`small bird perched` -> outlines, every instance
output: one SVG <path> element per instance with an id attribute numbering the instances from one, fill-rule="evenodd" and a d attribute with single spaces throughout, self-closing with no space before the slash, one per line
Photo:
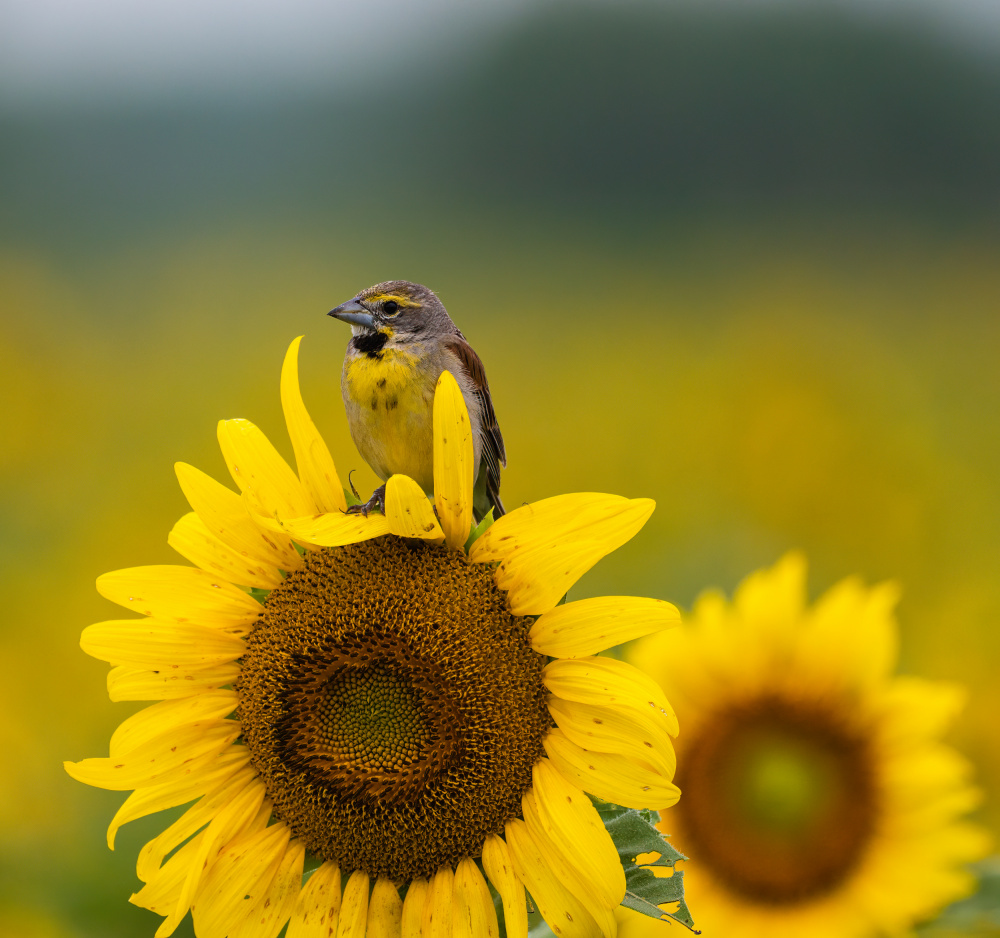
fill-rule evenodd
<path id="1" fill-rule="evenodd" d="M 474 451 L 474 489 L 473 510 L 477 523 L 493 508 L 495 518 L 505 513 L 499 497 L 500 468 L 506 465 L 506 455 L 483 364 L 434 293 L 423 285 L 398 280 L 383 282 L 367 288 L 328 314 L 353 326 L 342 370 L 342 390 L 351 434 L 358 451 L 383 482 L 397 472 L 411 477 L 429 495 L 433 493 L 433 401 L 437 380 L 442 372 L 448 370 L 460 386 L 470 419 Z M 349 509 L 366 513 L 376 507 L 384 512 L 385 484 L 381 485 L 366 504 Z"/>

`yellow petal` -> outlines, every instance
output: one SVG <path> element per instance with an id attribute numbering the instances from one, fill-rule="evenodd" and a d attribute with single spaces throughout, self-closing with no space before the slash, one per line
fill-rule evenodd
<path id="1" fill-rule="evenodd" d="M 586 539 L 568 539 L 557 544 L 548 544 L 538 548 L 519 550 L 509 555 L 496 571 L 496 583 L 502 589 L 507 590 L 510 609 L 515 615 L 538 615 L 552 609 L 576 582 L 606 554 L 602 542 Z"/>
<path id="2" fill-rule="evenodd" d="M 325 862 L 314 872 L 301 890 L 289 922 L 286 938 L 330 938 L 336 934 L 341 901 L 341 875 L 338 866 L 331 862 Z"/>
<path id="3" fill-rule="evenodd" d="M 164 916 L 169 915 L 174 908 L 181 888 L 199 848 L 202 835 L 198 834 L 180 848 L 143 888 L 129 898 L 130 903 Z M 172 933 L 172 927 L 162 922 L 156 933 L 157 938 L 163 938 Z"/>
<path id="4" fill-rule="evenodd" d="M 651 768 L 620 754 L 612 754 L 585 750 L 569 740 L 556 728 L 548 734 L 543 743 L 546 753 L 560 772 L 573 783 L 585 791 L 610 802 L 636 809 L 659 809 L 671 806 L 678 801 L 680 793 L 678 788 Z"/>
<path id="5" fill-rule="evenodd" d="M 138 789 L 129 796 L 116 813 L 108 829 L 107 838 L 109 848 L 113 849 L 117 831 L 124 824 L 163 810 L 185 804 L 220 786 L 226 785 L 250 760 L 249 750 L 243 745 L 228 748 L 218 755 L 200 771 L 182 777 L 174 782 Z"/>
<path id="6" fill-rule="evenodd" d="M 80 646 L 87 654 L 108 662 L 155 670 L 203 669 L 233 662 L 245 652 L 244 642 L 237 636 L 203 625 L 167 621 L 151 618 L 138 618 L 126 620 L 111 620 L 88 626 L 81 635 Z"/>
<path id="7" fill-rule="evenodd" d="M 495 907 L 487 885 L 475 861 L 470 858 L 463 858 L 457 865 L 454 888 L 455 906 L 453 921 L 455 938 L 499 938 L 499 928 Z"/>
<path id="8" fill-rule="evenodd" d="M 530 893 L 545 921 L 556 935 L 562 938 L 599 938 L 601 931 L 594 919 L 579 900 L 562 885 L 548 865 L 530 834 L 524 821 L 516 818 L 507 822 L 505 829 L 506 839 L 515 872 Z"/>
<path id="9" fill-rule="evenodd" d="M 543 682 L 550 692 L 564 699 L 639 712 L 656 720 L 672 737 L 678 734 L 677 718 L 662 689 L 650 677 L 628 663 L 606 657 L 587 657 L 573 660 L 562 659 L 550 662 L 543 670 Z"/>
<path id="10" fill-rule="evenodd" d="M 680 614 L 676 607 L 667 602 L 655 599 L 631 597 L 597 597 L 568 603 L 550 610 L 536 620 L 530 631 L 531 646 L 538 652 L 556 658 L 573 658 L 592 655 L 611 647 L 657 631 L 680 625 Z"/>
<path id="11" fill-rule="evenodd" d="M 489 835 L 484 842 L 482 857 L 483 868 L 503 902 L 505 933 L 508 938 L 527 938 L 527 914 L 523 884 L 514 871 L 509 849 L 503 839 L 496 835 Z"/>
<path id="12" fill-rule="evenodd" d="M 216 722 L 232 713 L 238 705 L 239 699 L 235 691 L 219 689 L 190 698 L 160 701 L 141 710 L 124 720 L 114 732 L 110 741 L 109 752 L 112 757 L 127 755 L 138 748 L 166 738 L 167 746 L 177 742 L 172 736 L 206 724 Z"/>
<path id="13" fill-rule="evenodd" d="M 430 898 L 430 890 L 429 883 L 422 879 L 417 879 L 410 882 L 403 904 L 401 923 L 401 938 L 421 938 L 421 931 L 424 914 L 424 908 Z"/>
<path id="14" fill-rule="evenodd" d="M 168 536 L 168 544 L 190 562 L 215 577 L 221 577 L 229 582 L 246 586 L 270 589 L 280 585 L 283 579 L 277 566 L 254 560 L 234 549 L 215 536 L 195 512 L 190 512 L 178 520 Z"/>
<path id="15" fill-rule="evenodd" d="M 379 877 L 373 889 L 368 909 L 366 932 L 366 938 L 400 938 L 401 932 L 402 904 L 397 888 L 392 881 L 384 877 Z"/>
<path id="16" fill-rule="evenodd" d="M 191 908 L 196 934 L 201 938 L 222 938 L 239 926 L 261 896 L 266 893 L 284 856 L 289 839 L 289 832 L 286 825 L 279 823 L 251 834 L 238 837 L 225 847 L 204 877 Z"/>
<path id="17" fill-rule="evenodd" d="M 445 370 L 438 379 L 433 406 L 434 446 L 433 466 L 436 509 L 450 549 L 462 551 L 470 533 L 472 522 L 474 451 L 471 425 L 462 392 L 451 373 Z"/>
<path id="18" fill-rule="evenodd" d="M 198 695 L 231 683 L 239 676 L 240 665 L 234 662 L 203 669 L 176 666 L 160 671 L 124 666 L 118 666 L 109 671 L 107 682 L 109 696 L 112 701 L 137 700 L 163 700 Z"/>
<path id="19" fill-rule="evenodd" d="M 223 720 L 216 723 L 194 728 L 183 746 L 179 744 L 172 750 L 165 751 L 161 739 L 135 750 L 126 757 L 86 759 L 76 763 L 64 762 L 64 768 L 71 777 L 85 784 L 112 790 L 125 790 L 170 783 L 196 772 L 226 748 L 240 735 L 241 729 L 237 721 Z"/>
<path id="20" fill-rule="evenodd" d="M 191 507 L 198 515 L 212 534 L 250 560 L 290 571 L 301 567 L 301 558 L 287 536 L 262 529 L 256 525 L 247 512 L 241 496 L 189 464 L 178 462 L 175 466 L 175 471 L 183 492 Z"/>
<path id="21" fill-rule="evenodd" d="M 581 789 L 570 783 L 547 759 L 541 758 L 533 766 L 533 794 L 542 826 L 548 836 L 558 847 L 569 864 L 575 864 L 593 886 L 593 890 L 611 910 L 622 902 L 626 888 L 625 874 L 615 846 L 594 806 Z"/>
<path id="22" fill-rule="evenodd" d="M 309 495 L 318 512 L 330 512 L 341 511 L 347 507 L 343 487 L 328 448 L 316 428 L 304 405 L 301 395 L 298 374 L 298 354 L 301 336 L 293 340 L 287 351 L 282 368 L 280 389 L 282 406 L 287 427 L 294 451 L 299 478 L 304 488 Z"/>
<path id="23" fill-rule="evenodd" d="M 454 874 L 450 867 L 444 866 L 439 869 L 430 882 L 427 898 L 425 902 L 421 930 L 422 938 L 451 938 L 452 924 L 452 911 L 454 880 Z"/>
<path id="24" fill-rule="evenodd" d="M 276 938 L 291 914 L 300 890 L 305 854 L 304 844 L 297 840 L 292 840 L 288 845 L 274 877 L 267 891 L 260 896 L 242 925 L 230 933 L 231 938 Z"/>
<path id="25" fill-rule="evenodd" d="M 369 891 L 369 876 L 362 870 L 356 870 L 351 874 L 344 891 L 337 927 L 336 938 L 365 938 Z"/>
<path id="26" fill-rule="evenodd" d="M 676 757 L 671 740 L 664 727 L 655 725 L 651 720 L 634 720 L 629 714 L 606 707 L 596 706 L 550 697 L 548 701 L 549 711 L 567 738 L 584 749 L 608 753 L 619 753 L 649 764 L 668 781 L 673 778 L 676 768 Z"/>
<path id="27" fill-rule="evenodd" d="M 231 840 L 254 820 L 264 798 L 264 787 L 252 766 L 246 765 L 237 773 L 202 797 L 156 837 L 146 843 L 140 851 L 137 862 L 137 874 L 141 880 L 148 882 L 162 865 L 166 856 L 193 834 L 207 825 L 212 829 L 207 838 L 216 842 L 219 846 Z M 204 855 L 197 864 L 199 874 L 204 861 Z"/>
<path id="28" fill-rule="evenodd" d="M 613 496 L 558 496 L 545 502 L 567 499 L 566 508 L 572 508 L 574 499 L 587 498 L 601 501 L 581 505 L 580 514 L 561 517 L 549 524 L 543 524 L 555 513 L 547 509 L 535 515 L 527 514 L 518 519 L 516 515 L 536 506 L 529 505 L 514 511 L 495 522 L 474 545 L 470 555 L 476 562 L 502 554 L 503 559 L 496 573 L 496 583 L 508 592 L 508 602 L 513 613 L 521 615 L 539 615 L 552 609 L 581 576 L 602 558 L 634 536 L 652 513 L 655 504 L 649 499 L 628 500 Z M 515 523 L 505 525 L 491 543 L 477 551 L 480 541 L 509 518 L 515 518 Z"/>
<path id="29" fill-rule="evenodd" d="M 385 516 L 377 513 L 370 514 L 366 517 L 360 514 L 345 514 L 337 512 L 308 518 L 276 519 L 255 515 L 256 520 L 263 526 L 291 537 L 297 542 L 318 547 L 333 547 L 356 543 L 388 534 L 389 526 Z"/>
<path id="30" fill-rule="evenodd" d="M 140 879 L 150 881 L 155 877 L 166 854 L 187 837 L 206 823 L 210 822 L 199 839 L 199 848 L 191 863 L 172 910 L 163 924 L 171 932 L 190 910 L 198 888 L 210 873 L 210 868 L 222 848 L 237 838 L 250 832 L 264 799 L 264 785 L 251 770 L 246 784 L 241 790 L 234 785 L 208 795 L 191 808 L 162 834 L 146 845 L 140 853 L 136 871 Z"/>
<path id="31" fill-rule="evenodd" d="M 513 551 L 531 549 L 570 539 L 607 541 L 609 552 L 624 543 L 640 529 L 654 509 L 655 503 L 648 499 L 628 499 L 621 496 L 596 493 L 574 493 L 551 497 L 515 509 L 495 522 L 475 543 L 470 551 L 470 558 L 476 562 L 504 561 Z"/>
<path id="32" fill-rule="evenodd" d="M 605 938 L 616 938 L 616 926 L 612 910 L 617 903 L 611 905 L 605 897 L 606 888 L 602 890 L 598 883 L 587 876 L 578 862 L 574 862 L 551 836 L 542 824 L 534 792 L 528 791 L 522 797 L 522 815 L 533 845 L 553 878 L 563 890 L 579 902 L 596 923 Z"/>
<path id="33" fill-rule="evenodd" d="M 250 626 L 262 611 L 261 605 L 249 595 L 222 578 L 192 567 L 168 565 L 157 565 L 123 569 L 102 575 L 97 580 L 97 590 L 104 597 L 140 614 L 182 622 L 196 620 L 201 624 L 236 625 Z"/>
<path id="34" fill-rule="evenodd" d="M 408 476 L 395 474 L 387 481 L 385 497 L 386 517 L 390 533 L 399 537 L 420 538 L 439 544 L 446 538 L 435 517 L 429 501 L 420 486 Z"/>
<path id="35" fill-rule="evenodd" d="M 312 516 L 318 513 L 318 508 L 295 474 L 266 437 L 252 422 L 242 418 L 220 421 L 218 425 L 218 438 L 224 459 L 234 480 L 242 492 L 261 509 L 261 513 L 270 517 L 290 518 Z"/>

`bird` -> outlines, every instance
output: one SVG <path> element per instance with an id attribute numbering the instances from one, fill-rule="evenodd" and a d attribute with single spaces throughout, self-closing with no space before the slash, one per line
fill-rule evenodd
<path id="1" fill-rule="evenodd" d="M 506 513 L 499 495 L 501 467 L 506 467 L 506 453 L 483 363 L 449 315 L 438 297 L 429 287 L 403 280 L 390 280 L 370 286 L 327 314 L 352 326 L 343 366 L 341 385 L 351 436 L 359 452 L 383 483 L 365 504 L 352 506 L 347 511 L 366 515 L 373 510 L 385 511 L 385 481 L 396 472 L 409 476 L 429 495 L 433 493 L 433 399 L 438 378 L 445 369 L 456 379 L 466 404 L 472 429 L 474 460 L 473 514 L 478 525 L 492 511 L 494 520 Z"/>

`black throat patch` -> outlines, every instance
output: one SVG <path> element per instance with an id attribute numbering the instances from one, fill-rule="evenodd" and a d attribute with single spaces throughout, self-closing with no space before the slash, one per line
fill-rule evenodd
<path id="1" fill-rule="evenodd" d="M 380 359 L 382 356 L 382 350 L 389 338 L 387 334 L 379 332 L 370 332 L 355 336 L 351 340 L 350 345 L 356 352 L 364 354 L 371 358 Z"/>

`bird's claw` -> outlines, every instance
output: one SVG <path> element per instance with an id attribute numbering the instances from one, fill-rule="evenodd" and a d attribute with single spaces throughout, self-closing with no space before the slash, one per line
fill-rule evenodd
<path id="1" fill-rule="evenodd" d="M 385 486 L 384 484 L 375 490 L 370 498 L 366 503 L 349 506 L 345 511 L 345 514 L 360 514 L 366 518 L 370 512 L 376 509 L 385 515 Z"/>

